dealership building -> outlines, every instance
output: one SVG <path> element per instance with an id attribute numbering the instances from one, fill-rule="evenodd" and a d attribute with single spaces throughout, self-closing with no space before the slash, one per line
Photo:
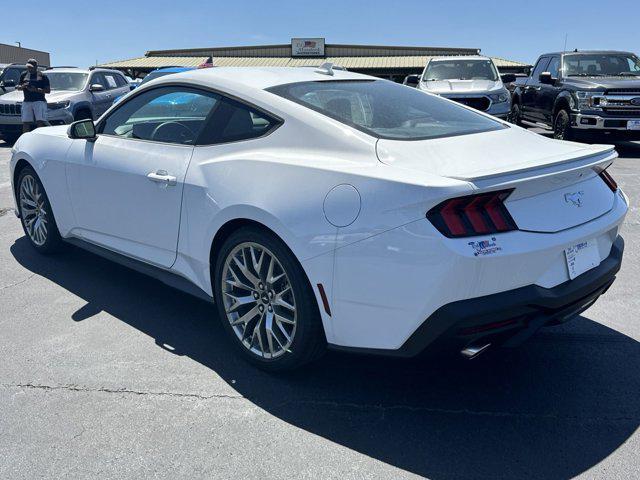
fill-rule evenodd
<path id="1" fill-rule="evenodd" d="M 166 67 L 196 67 L 205 63 L 218 67 L 301 67 L 318 66 L 326 61 L 353 71 L 401 82 L 408 75 L 422 72 L 429 58 L 444 56 L 481 55 L 480 48 L 420 47 L 326 44 L 324 38 L 293 38 L 290 44 L 224 47 L 159 50 L 149 51 L 142 57 L 102 64 L 101 67 L 118 69 L 133 77 L 140 77 L 154 69 Z M 501 73 L 526 73 L 531 66 L 516 61 L 493 57 L 495 64 Z"/>
<path id="2" fill-rule="evenodd" d="M 0 43 L 0 64 L 7 64 L 16 63 L 25 64 L 30 59 L 36 59 L 39 64 L 43 66 L 51 66 L 50 58 L 50 54 L 47 52 L 21 47 L 20 45 L 17 46 Z"/>

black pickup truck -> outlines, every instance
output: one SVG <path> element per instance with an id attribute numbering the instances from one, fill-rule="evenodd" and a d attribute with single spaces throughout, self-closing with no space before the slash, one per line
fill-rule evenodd
<path id="1" fill-rule="evenodd" d="M 640 60 L 634 53 L 615 51 L 574 51 L 541 55 L 529 77 L 517 78 L 513 92 L 510 119 L 513 123 L 520 124 L 524 121 L 551 127 L 555 138 L 569 140 L 576 137 L 581 132 L 616 134 L 630 140 L 640 140 Z"/>

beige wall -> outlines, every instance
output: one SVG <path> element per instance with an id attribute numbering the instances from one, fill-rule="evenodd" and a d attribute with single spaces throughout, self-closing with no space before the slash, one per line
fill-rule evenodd
<path id="1" fill-rule="evenodd" d="M 51 66 L 50 58 L 50 54 L 46 52 L 25 48 L 20 48 L 12 45 L 0 44 L 0 63 L 24 63 L 31 58 L 35 58 L 38 62 L 40 64 L 44 66 Z"/>

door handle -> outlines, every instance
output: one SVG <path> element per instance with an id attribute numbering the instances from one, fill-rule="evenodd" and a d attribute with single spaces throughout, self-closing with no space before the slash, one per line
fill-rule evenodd
<path id="1" fill-rule="evenodd" d="M 158 183 L 162 183 L 171 186 L 175 186 L 177 183 L 177 178 L 168 174 L 166 170 L 158 170 L 155 172 L 151 172 L 147 174 L 147 178 L 151 181 Z"/>

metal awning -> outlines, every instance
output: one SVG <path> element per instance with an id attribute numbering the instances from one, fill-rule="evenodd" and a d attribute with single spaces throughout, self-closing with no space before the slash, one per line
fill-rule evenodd
<path id="1" fill-rule="evenodd" d="M 219 67 L 292 67 L 317 66 L 325 62 L 330 62 L 348 69 L 357 70 L 415 69 L 423 68 L 432 56 L 348 56 L 317 58 L 261 57 L 230 57 L 213 57 L 213 65 Z M 103 64 L 99 67 L 123 69 L 153 69 L 173 66 L 178 67 L 195 67 L 206 62 L 210 57 L 168 56 L 147 56 Z M 496 57 L 493 59 L 497 67 L 528 67 L 525 64 Z"/>
<path id="2" fill-rule="evenodd" d="M 195 57 L 177 56 L 175 57 L 139 57 L 131 59 L 107 63 L 98 65 L 103 68 L 126 69 L 153 69 L 171 67 L 196 67 L 206 62 L 211 57 Z"/>

